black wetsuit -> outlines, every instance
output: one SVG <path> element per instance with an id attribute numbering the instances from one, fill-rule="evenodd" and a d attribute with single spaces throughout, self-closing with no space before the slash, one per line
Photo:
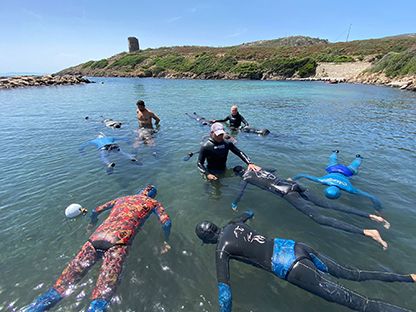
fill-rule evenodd
<path id="1" fill-rule="evenodd" d="M 247 164 L 249 164 L 250 160 L 248 156 L 241 151 L 231 142 L 223 141 L 220 143 L 216 142 L 213 138 L 209 138 L 201 147 L 199 152 L 198 165 L 199 170 L 204 174 L 217 173 L 225 171 L 228 152 L 231 151 L 241 159 Z M 204 166 L 205 161 L 206 159 L 208 163 L 207 167 Z"/>
<path id="2" fill-rule="evenodd" d="M 229 121 L 229 127 L 232 128 L 238 129 L 241 125 L 241 123 L 244 123 L 245 127 L 246 126 L 250 125 L 248 123 L 243 116 L 239 113 L 235 114 L 237 115 L 231 115 L 233 114 L 228 115 L 228 116 L 221 120 L 216 120 L 216 122 L 224 122 Z"/>
<path id="3" fill-rule="evenodd" d="M 414 282 L 410 275 L 403 275 L 389 272 L 373 271 L 366 271 L 353 268 L 343 267 L 328 257 L 320 254 L 307 245 L 290 240 L 276 238 L 270 239 L 249 227 L 244 223 L 254 215 L 250 212 L 246 212 L 239 217 L 231 221 L 221 229 L 216 248 L 216 264 L 219 295 L 220 312 L 231 312 L 232 300 L 230 283 L 229 260 L 234 259 L 264 269 L 289 282 L 329 301 L 337 303 L 358 311 L 372 312 L 377 311 L 408 311 L 408 310 L 377 300 L 369 299 L 327 279 L 322 271 L 336 277 L 355 281 L 376 280 L 391 282 Z"/>
<path id="4" fill-rule="evenodd" d="M 252 184 L 260 188 L 282 197 L 292 204 L 295 208 L 314 220 L 316 222 L 322 225 L 328 226 L 349 232 L 364 235 L 364 229 L 358 227 L 331 217 L 323 216 L 316 206 L 323 208 L 335 210 L 369 219 L 369 214 L 360 210 L 340 204 L 335 204 L 320 198 L 305 189 L 295 182 L 283 179 L 270 172 L 263 170 L 257 172 L 251 171 L 246 171 L 242 177 L 244 182 L 240 193 L 236 200 L 233 202 L 232 206 L 235 210 L 238 202 L 241 198 L 248 183 Z"/>

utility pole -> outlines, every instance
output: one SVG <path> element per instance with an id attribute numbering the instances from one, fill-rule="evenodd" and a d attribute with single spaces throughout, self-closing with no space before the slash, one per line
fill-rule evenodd
<path id="1" fill-rule="evenodd" d="M 349 27 L 346 39 L 346 42 L 348 42 L 351 28 L 352 24 L 350 24 Z"/>

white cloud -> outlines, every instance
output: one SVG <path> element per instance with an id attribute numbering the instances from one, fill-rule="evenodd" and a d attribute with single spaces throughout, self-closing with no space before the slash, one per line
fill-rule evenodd
<path id="1" fill-rule="evenodd" d="M 175 16 L 177 17 L 168 18 L 170 19 L 166 20 L 167 23 L 173 23 L 183 18 L 181 17 L 183 16 Z"/>

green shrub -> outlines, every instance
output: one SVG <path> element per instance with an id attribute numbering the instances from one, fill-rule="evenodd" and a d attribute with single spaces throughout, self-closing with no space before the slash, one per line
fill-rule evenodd
<path id="1" fill-rule="evenodd" d="M 208 74 L 215 73 L 218 69 L 218 65 L 214 56 L 204 53 L 203 54 L 197 55 L 197 56 L 190 69 L 193 73 L 200 75 L 201 74 Z"/>
<path id="2" fill-rule="evenodd" d="M 83 66 L 81 68 L 83 69 L 90 68 L 93 63 L 94 65 L 95 61 L 91 61 L 93 60 L 87 62 L 81 65 Z"/>
<path id="3" fill-rule="evenodd" d="M 398 76 L 411 75 L 416 75 L 416 51 L 412 49 L 406 50 L 408 51 L 398 53 L 396 52 L 391 52 L 387 54 L 373 65 L 370 69 L 369 72 L 383 72 L 390 78 Z"/>
<path id="4" fill-rule="evenodd" d="M 101 60 L 94 62 L 91 64 L 91 68 L 94 69 L 101 69 L 107 67 L 108 63 L 108 60 L 106 59 L 101 59 Z"/>
<path id="5" fill-rule="evenodd" d="M 227 56 L 221 57 L 219 58 L 218 62 L 217 71 L 224 73 L 227 72 L 231 71 L 238 63 L 237 59 L 235 57 L 228 55 Z"/>
<path id="6" fill-rule="evenodd" d="M 333 62 L 337 63 L 346 62 L 353 62 L 355 61 L 354 57 L 347 55 L 335 55 L 329 54 L 327 55 L 320 55 L 316 57 L 316 60 L 319 62 Z"/>
<path id="7" fill-rule="evenodd" d="M 111 68 L 118 67 L 128 67 L 133 68 L 137 65 L 141 63 L 148 57 L 142 54 L 127 54 L 117 60 L 110 65 Z"/>
<path id="8" fill-rule="evenodd" d="M 164 69 L 173 70 L 180 72 L 185 72 L 190 70 L 191 66 L 191 62 L 185 57 L 180 55 L 175 54 L 173 55 L 168 55 L 163 57 L 159 57 L 154 60 L 154 64 L 159 67 Z"/>
<path id="9" fill-rule="evenodd" d="M 314 74 L 316 69 L 317 64 L 316 61 L 311 58 L 276 58 L 263 62 L 262 67 L 263 71 L 269 71 L 281 76 L 286 77 L 292 77 L 297 71 L 300 77 L 306 77 Z"/>
<path id="10" fill-rule="evenodd" d="M 239 64 L 233 68 L 232 72 L 236 73 L 238 74 L 240 78 L 255 79 L 261 79 L 262 75 L 262 71 L 260 67 L 257 63 L 241 63 Z"/>

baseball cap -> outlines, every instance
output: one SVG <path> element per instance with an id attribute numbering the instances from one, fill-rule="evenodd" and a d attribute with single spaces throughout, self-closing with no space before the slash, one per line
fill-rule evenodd
<path id="1" fill-rule="evenodd" d="M 222 135 L 220 134 L 225 134 L 224 128 L 222 124 L 217 122 L 218 123 L 214 123 L 211 127 L 211 132 L 212 132 L 217 136 Z"/>

